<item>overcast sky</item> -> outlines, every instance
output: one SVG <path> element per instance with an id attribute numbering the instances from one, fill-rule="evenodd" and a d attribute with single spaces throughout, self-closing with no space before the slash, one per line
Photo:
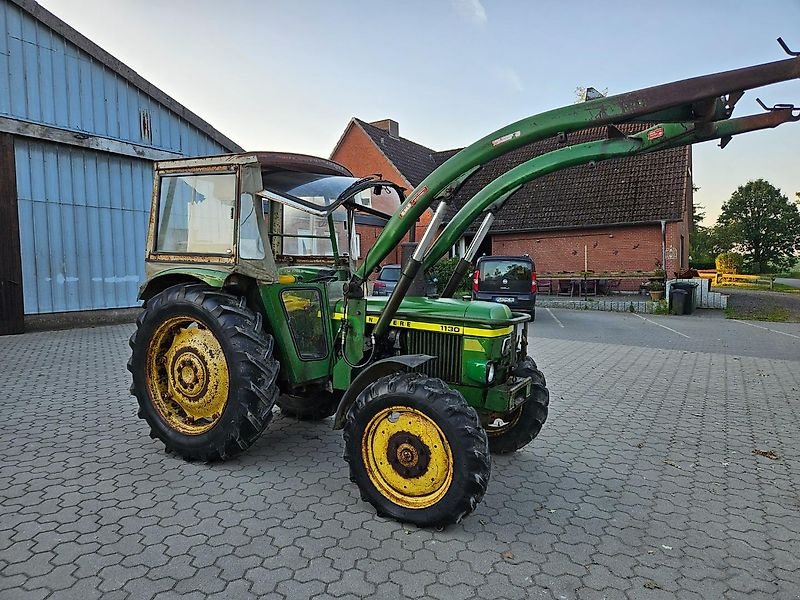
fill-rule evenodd
<path id="1" fill-rule="evenodd" d="M 779 36 L 800 51 L 800 0 L 538 1 L 506 0 L 226 0 L 39 0 L 41 4 L 247 149 L 295 151 L 328 157 L 352 115 L 370 121 L 391 117 L 400 123 L 400 135 L 437 150 L 463 146 L 517 119 L 573 102 L 576 86 L 593 86 L 613 94 L 673 80 L 786 58 L 774 40 Z M 723 152 L 711 142 L 694 147 L 695 202 L 704 205 L 712 221 L 731 192 L 751 179 L 764 177 L 793 199 L 800 186 L 800 122 L 736 138 Z M 759 91 L 766 103 L 800 103 L 800 82 L 790 82 Z M 759 111 L 754 93 L 748 93 L 737 106 L 737 116 Z"/>

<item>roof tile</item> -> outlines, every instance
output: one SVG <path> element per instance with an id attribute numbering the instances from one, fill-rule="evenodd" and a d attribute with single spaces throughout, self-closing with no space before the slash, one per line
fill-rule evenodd
<path id="1" fill-rule="evenodd" d="M 355 119 L 367 134 L 401 173 L 413 186 L 417 186 L 424 178 L 438 166 L 432 156 L 436 153 L 431 149 L 404 138 L 390 135 L 388 131 L 376 127 L 359 119 Z"/>
<path id="2" fill-rule="evenodd" d="M 688 146 L 664 151 L 574 167 L 536 179 L 526 184 L 510 198 L 499 212 L 492 228 L 492 232 L 536 231 L 540 230 L 681 219 L 684 208 L 684 197 L 689 180 L 690 154 Z M 392 137 L 387 132 L 366 123 L 359 122 L 411 184 L 416 186 L 438 166 L 457 153 L 460 149 L 437 152 L 403 138 Z M 464 203 L 486 185 L 507 171 L 534 157 L 562 147 L 554 137 L 522 147 L 491 161 L 473 175 L 461 188 L 452 203 L 447 216 L 448 221 Z M 606 138 L 606 128 L 593 128 L 570 134 L 568 140 L 569 145 Z M 626 124 L 618 127 L 627 135 L 647 128 L 645 124 Z"/>

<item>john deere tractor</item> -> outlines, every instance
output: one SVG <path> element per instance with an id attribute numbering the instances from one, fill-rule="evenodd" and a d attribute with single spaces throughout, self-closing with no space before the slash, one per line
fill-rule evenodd
<path id="1" fill-rule="evenodd" d="M 146 256 L 147 279 L 140 292 L 144 307 L 130 342 L 134 394 L 153 437 L 187 460 L 215 461 L 229 459 L 250 447 L 268 427 L 276 404 L 285 415 L 301 419 L 333 418 L 333 427 L 342 430 L 351 479 L 379 514 L 426 527 L 457 522 L 474 510 L 488 488 L 491 452 L 510 453 L 531 443 L 547 420 L 549 396 L 545 378 L 528 352 L 528 314 L 516 314 L 504 305 L 451 299 L 456 284 L 469 269 L 497 211 L 522 185 L 541 175 L 578 165 L 717 139 L 724 145 L 735 135 L 800 119 L 800 112 L 792 105 L 777 105 L 761 114 L 732 119 L 733 108 L 745 90 L 800 77 L 800 57 L 790 59 L 691 79 L 564 107 L 527 118 L 494 132 L 456 154 L 406 196 L 394 183 L 373 177 L 357 178 L 335 162 L 297 154 L 251 153 L 157 162 Z M 445 224 L 443 219 L 454 194 L 483 164 L 520 146 L 556 135 L 562 146 L 508 171 L 477 193 Z M 434 215 L 389 298 L 367 297 L 368 276 L 405 237 L 425 210 L 435 205 Z M 478 232 L 440 298 L 406 297 L 414 277 L 443 257 L 472 223 L 481 220 Z M 355 223 L 362 215 L 386 220 L 383 232 L 360 260 Z M 570 146 L 571 132 L 605 125 L 606 139 Z M 635 121 L 651 124 L 641 133 L 626 136 L 614 125 Z"/>

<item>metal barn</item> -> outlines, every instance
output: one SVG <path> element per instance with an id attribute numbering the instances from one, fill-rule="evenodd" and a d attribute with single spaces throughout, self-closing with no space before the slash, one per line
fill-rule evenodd
<path id="1" fill-rule="evenodd" d="M 152 160 L 242 151 L 239 146 L 32 0 L 0 0 L 0 335 L 23 331 L 24 315 L 132 307 L 137 304 L 137 287 L 144 277 L 143 260 L 152 181 Z"/>

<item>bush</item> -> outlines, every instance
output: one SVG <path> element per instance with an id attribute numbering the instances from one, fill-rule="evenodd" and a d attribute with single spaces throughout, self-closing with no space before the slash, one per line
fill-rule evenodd
<path id="1" fill-rule="evenodd" d="M 716 270 L 720 273 L 725 273 L 736 274 L 741 272 L 745 258 L 742 255 L 735 252 L 727 252 L 721 254 L 716 257 Z"/>
<path id="2" fill-rule="evenodd" d="M 668 314 L 668 307 L 669 309 L 668 302 L 664 299 L 656 301 L 653 308 L 653 314 L 660 315 L 664 315 Z"/>
<path id="3" fill-rule="evenodd" d="M 707 260 L 690 260 L 689 263 L 690 268 L 701 270 L 710 270 L 716 268 L 716 262 L 712 258 Z"/>
<path id="4" fill-rule="evenodd" d="M 459 258 L 443 259 L 436 263 L 428 272 L 429 279 L 438 278 L 437 287 L 437 291 L 441 294 L 459 262 Z M 469 293 L 471 286 L 472 271 L 469 271 L 465 276 L 454 294 L 457 297 L 463 294 Z"/>

